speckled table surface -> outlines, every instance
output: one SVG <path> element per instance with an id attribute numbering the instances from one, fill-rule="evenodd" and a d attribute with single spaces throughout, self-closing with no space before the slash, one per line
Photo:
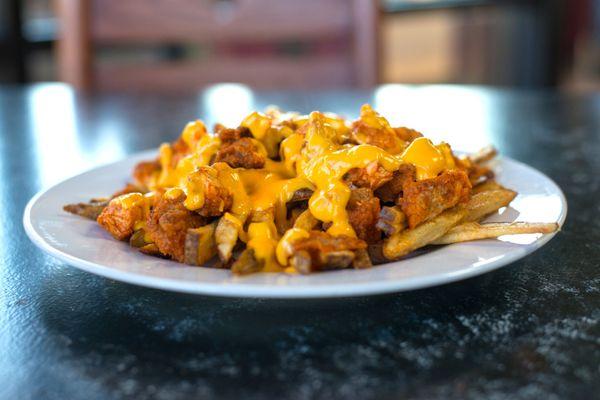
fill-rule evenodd
<path id="1" fill-rule="evenodd" d="M 77 95 L 62 85 L 40 85 L 24 88 L 0 87 L 0 399 L 230 398 L 235 399 L 284 398 L 298 399 L 475 398 L 599 398 L 600 381 L 600 95 L 497 90 L 458 86 L 385 86 L 373 91 L 258 93 L 236 85 L 220 85 L 192 96 Z M 83 170 L 159 144 L 176 136 L 186 121 L 197 117 L 233 123 L 249 110 L 273 103 L 305 113 L 313 109 L 330 110 L 354 117 L 363 102 L 371 102 L 396 123 L 411 126 L 468 151 L 491 141 L 501 152 L 536 167 L 554 179 L 565 190 L 570 210 L 564 229 L 550 243 L 532 255 L 492 273 L 458 283 L 418 291 L 365 298 L 302 301 L 242 300 L 190 296 L 131 286 L 85 273 L 41 253 L 29 242 L 20 224 L 25 203 L 41 188 Z"/>

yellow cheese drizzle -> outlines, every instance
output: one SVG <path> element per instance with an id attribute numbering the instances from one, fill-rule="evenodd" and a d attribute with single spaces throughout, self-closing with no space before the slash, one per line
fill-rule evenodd
<path id="1" fill-rule="evenodd" d="M 119 204 L 123 209 L 127 209 L 135 207 L 142 207 L 142 219 L 135 222 L 134 227 L 134 231 L 137 231 L 146 227 L 146 220 L 150 212 L 150 207 L 154 200 L 155 192 L 150 192 L 146 194 L 136 193 L 130 193 L 121 195 L 111 200 L 111 204 Z M 148 234 L 145 231 L 144 237 L 145 241 L 149 243 L 152 241 Z"/>
<path id="2" fill-rule="evenodd" d="M 342 177 L 351 169 L 365 167 L 374 161 L 389 171 L 395 171 L 404 161 L 416 166 L 417 179 L 433 178 L 444 170 L 454 168 L 454 160 L 449 146 L 443 143 L 435 146 L 426 138 L 417 138 L 400 154 L 392 154 L 380 148 L 366 144 L 352 146 L 343 144 L 350 135 L 350 129 L 346 121 L 332 114 L 314 112 L 307 116 L 286 115 L 275 111 L 265 114 L 253 112 L 240 123 L 249 129 L 260 152 L 266 156 L 271 148 L 279 142 L 280 161 L 267 160 L 263 169 L 234 169 L 224 163 L 209 164 L 221 144 L 219 138 L 206 132 L 204 125 L 199 120 L 188 124 L 182 133 L 182 139 L 191 151 L 173 165 L 173 148 L 168 144 L 163 144 L 159 151 L 159 159 L 162 169 L 154 188 L 176 188 L 166 192 L 166 196 L 179 196 L 182 190 L 186 195 L 185 206 L 193 210 L 202 207 L 204 200 L 202 181 L 194 179 L 194 171 L 201 167 L 208 167 L 212 176 L 233 194 L 233 206 L 223 217 L 231 220 L 238 228 L 239 237 L 263 264 L 265 271 L 281 271 L 288 263 L 294 241 L 308 236 L 308 232 L 297 228 L 285 229 L 286 204 L 297 190 L 307 188 L 314 191 L 309 201 L 309 209 L 315 218 L 331 224 L 327 232 L 333 235 L 356 236 L 349 222 L 346 207 L 351 192 Z M 389 133 L 392 129 L 387 121 L 368 106 L 363 106 L 360 113 L 364 123 L 371 127 L 385 130 Z M 289 118 L 302 132 L 294 132 L 288 124 L 282 125 L 283 118 Z"/>

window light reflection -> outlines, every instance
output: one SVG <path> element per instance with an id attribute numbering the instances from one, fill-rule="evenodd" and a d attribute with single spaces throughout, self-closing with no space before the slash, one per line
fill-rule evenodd
<path id="1" fill-rule="evenodd" d="M 40 86 L 31 92 L 28 99 L 31 120 L 35 137 L 35 147 L 37 164 L 41 185 L 45 187 L 89 167 L 91 163 L 83 157 L 77 134 L 74 93 L 67 86 L 54 84 Z"/>
<path id="2" fill-rule="evenodd" d="M 457 150 L 471 152 L 475 151 L 491 143 L 492 120 L 492 105 L 485 95 L 473 89 L 448 86 L 432 86 L 414 87 L 399 85 L 384 85 L 375 91 L 374 107 L 389 120 L 393 126 L 405 126 L 416 129 L 436 141 L 447 141 Z"/>
<path id="3" fill-rule="evenodd" d="M 217 122 L 221 123 L 229 127 L 237 127 L 244 117 L 248 115 L 252 110 L 254 99 L 253 93 L 247 86 L 239 84 L 228 83 L 215 85 L 207 89 L 203 94 L 202 100 L 204 108 L 208 113 L 206 117 L 206 121 L 210 126 Z"/>
<path id="4" fill-rule="evenodd" d="M 105 118 L 100 125 L 98 129 L 98 136 L 99 140 L 94 144 L 93 149 L 90 149 L 95 163 L 103 164 L 119 160 L 125 156 L 125 150 L 122 144 L 122 136 L 126 134 L 127 128 L 113 119 L 111 118 Z"/>

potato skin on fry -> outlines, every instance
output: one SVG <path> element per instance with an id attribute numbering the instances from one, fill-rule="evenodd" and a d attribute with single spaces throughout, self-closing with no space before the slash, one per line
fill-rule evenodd
<path id="1" fill-rule="evenodd" d="M 263 268 L 263 264 L 256 259 L 255 254 L 253 249 L 247 247 L 240 255 L 236 261 L 232 264 L 231 269 L 232 273 L 239 275 L 245 275 L 254 273 L 258 272 Z"/>
<path id="2" fill-rule="evenodd" d="M 64 211 L 90 219 L 96 220 L 108 204 L 108 201 L 95 202 L 93 201 L 89 203 L 85 203 L 69 204 L 64 206 L 63 209 Z"/>
<path id="3" fill-rule="evenodd" d="M 155 243 L 161 253 L 167 255 L 180 262 L 185 262 L 185 242 L 188 229 L 195 228 L 205 225 L 206 221 L 203 217 L 185 208 L 183 204 L 185 197 L 183 194 L 174 199 L 163 196 L 158 200 L 155 206 L 151 211 L 146 222 L 146 229 L 154 244 Z"/>
<path id="4" fill-rule="evenodd" d="M 406 215 L 402 212 L 398 206 L 391 207 L 387 207 L 387 206 L 382 208 L 377 221 L 376 227 L 383 232 L 387 236 L 400 232 L 406 228 Z"/>
<path id="5" fill-rule="evenodd" d="M 198 228 L 188 229 L 187 231 L 184 250 L 185 263 L 191 265 L 202 265 L 207 262 L 217 254 L 217 248 L 215 240 L 215 230 L 217 222 L 212 223 Z"/>
<path id="6" fill-rule="evenodd" d="M 324 232 L 318 231 L 309 231 L 309 237 L 299 239 L 292 244 L 293 252 L 290 263 L 302 273 L 307 273 L 321 270 L 345 268 L 351 265 L 355 258 L 355 252 L 358 250 L 366 250 L 367 244 L 362 240 L 347 236 L 332 236 Z M 308 256 L 310 263 L 306 260 Z"/>

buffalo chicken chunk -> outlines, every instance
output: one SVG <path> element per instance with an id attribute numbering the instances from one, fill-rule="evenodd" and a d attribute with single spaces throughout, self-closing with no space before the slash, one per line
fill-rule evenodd
<path id="1" fill-rule="evenodd" d="M 344 177 L 344 181 L 351 187 L 376 189 L 392 179 L 393 173 L 384 168 L 376 162 L 372 162 L 364 168 L 354 168 L 347 172 Z"/>
<path id="2" fill-rule="evenodd" d="M 141 204 L 135 204 L 126 208 L 117 197 L 106 206 L 97 218 L 97 222 L 117 240 L 126 240 L 133 234 L 135 223 L 144 219 L 144 206 Z"/>
<path id="3" fill-rule="evenodd" d="M 216 155 L 215 162 L 224 162 L 233 168 L 244 168 L 248 169 L 261 168 L 265 165 L 265 156 L 259 153 L 257 147 L 250 138 L 243 137 L 228 144 L 223 144 Z"/>
<path id="4" fill-rule="evenodd" d="M 185 242 L 187 230 L 191 228 L 197 228 L 206 224 L 205 218 L 185 208 L 183 202 L 186 196 L 182 193 L 179 197 L 173 199 L 166 196 L 161 197 L 151 211 L 146 222 L 146 228 L 147 232 L 162 254 L 170 256 L 179 262 L 185 262 Z"/>
<path id="5" fill-rule="evenodd" d="M 403 195 L 399 200 L 399 204 L 406 215 L 409 227 L 413 228 L 426 221 L 436 216 L 446 209 L 469 200 L 471 185 L 467 174 L 462 171 L 454 170 L 450 171 L 446 171 L 434 178 L 421 180 L 416 182 L 411 182 L 403 186 Z"/>
<path id="6" fill-rule="evenodd" d="M 395 202 L 402 193 L 404 186 L 415 181 L 416 177 L 416 168 L 411 164 L 405 163 L 400 165 L 399 169 L 394 172 L 392 178 L 387 182 L 377 189 L 376 194 L 383 202 L 388 203 Z"/>
<path id="7" fill-rule="evenodd" d="M 367 188 L 361 188 L 352 190 L 346 209 L 348 214 L 349 221 L 355 232 L 357 237 L 369 243 L 376 243 L 381 237 L 381 232 L 376 226 L 379 218 L 380 208 L 380 202 L 378 198 L 373 195 L 373 191 Z"/>

